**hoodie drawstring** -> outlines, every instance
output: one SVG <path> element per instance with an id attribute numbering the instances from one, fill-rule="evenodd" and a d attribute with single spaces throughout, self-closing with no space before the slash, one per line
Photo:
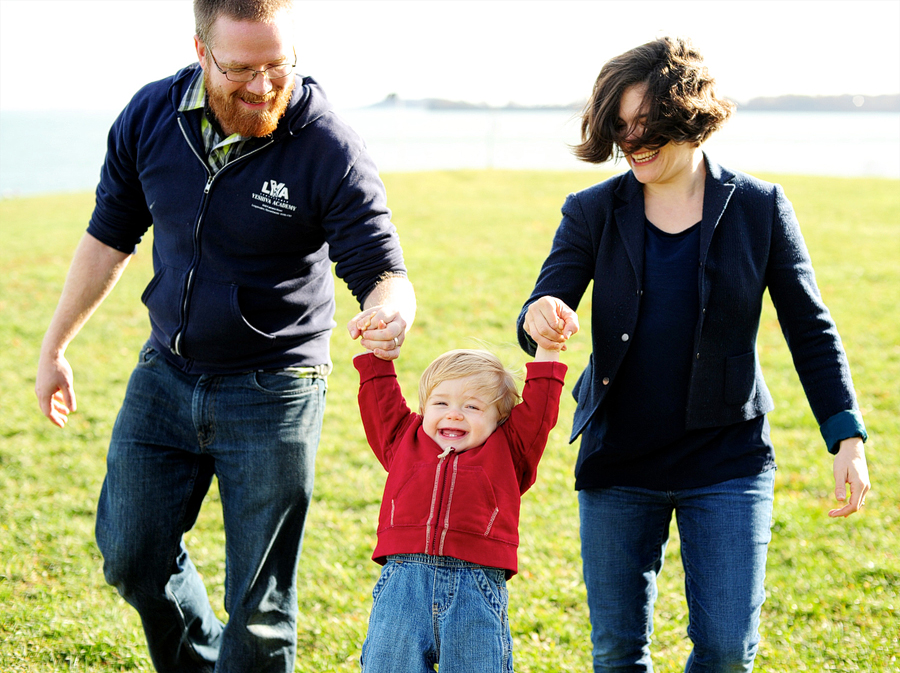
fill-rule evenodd
<path id="1" fill-rule="evenodd" d="M 445 458 L 451 453 L 456 451 L 455 447 L 447 447 L 439 456 L 439 461 Z"/>

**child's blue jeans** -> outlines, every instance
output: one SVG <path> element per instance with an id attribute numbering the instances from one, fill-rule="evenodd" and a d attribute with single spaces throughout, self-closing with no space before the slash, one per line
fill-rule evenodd
<path id="1" fill-rule="evenodd" d="M 440 673 L 509 673 L 513 672 L 512 641 L 508 617 L 508 597 L 504 570 L 482 566 L 453 558 L 420 554 L 390 556 L 373 591 L 373 605 L 370 617 L 368 634 L 362 650 L 361 664 L 363 673 L 420 673 L 435 670 L 435 664 L 440 663 Z"/>

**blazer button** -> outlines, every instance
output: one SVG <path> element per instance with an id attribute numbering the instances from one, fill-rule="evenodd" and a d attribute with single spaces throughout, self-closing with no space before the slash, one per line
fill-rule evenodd
<path id="1" fill-rule="evenodd" d="M 609 384 L 610 380 L 608 377 L 604 377 L 602 380 L 602 384 L 605 386 Z"/>
<path id="2" fill-rule="evenodd" d="M 629 339 L 630 338 L 628 334 L 626 333 L 624 334 L 622 334 L 621 339 L 623 342 L 627 342 Z"/>

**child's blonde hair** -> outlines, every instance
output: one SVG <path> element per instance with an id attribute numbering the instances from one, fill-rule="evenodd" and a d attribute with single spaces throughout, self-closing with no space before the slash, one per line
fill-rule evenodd
<path id="1" fill-rule="evenodd" d="M 423 414 L 426 401 L 436 386 L 444 381 L 472 377 L 474 390 L 489 403 L 497 406 L 501 423 L 509 417 L 512 409 L 520 400 L 513 374 L 505 368 L 497 356 L 487 351 L 472 349 L 455 349 L 442 354 L 431 363 L 422 374 L 419 385 L 419 413 Z"/>

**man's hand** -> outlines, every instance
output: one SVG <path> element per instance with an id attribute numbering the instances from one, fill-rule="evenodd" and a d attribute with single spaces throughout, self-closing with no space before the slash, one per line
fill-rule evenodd
<path id="1" fill-rule="evenodd" d="M 829 517 L 846 517 L 858 511 L 863 507 L 870 485 L 863 443 L 861 437 L 852 437 L 842 441 L 834 462 L 835 496 L 839 502 L 847 502 L 843 507 L 829 511 Z M 847 483 L 850 487 L 849 501 L 847 501 Z"/>
<path id="2" fill-rule="evenodd" d="M 371 351 L 379 358 L 389 360 L 398 358 L 408 327 L 405 321 L 399 313 L 382 307 L 374 307 L 365 310 L 350 320 L 347 327 L 351 337 L 355 339 L 359 338 L 361 346 Z"/>
<path id="3" fill-rule="evenodd" d="M 121 252 L 101 242 L 85 232 L 76 250 L 55 312 L 43 340 L 35 387 L 35 391 L 41 411 L 55 426 L 64 427 L 69 413 L 74 412 L 76 408 L 72 369 L 64 356 L 66 348 L 115 285 L 130 260 L 131 254 Z"/>
<path id="4" fill-rule="evenodd" d="M 382 279 L 369 294 L 365 300 L 362 311 L 349 321 L 348 330 L 352 339 L 360 339 L 361 346 L 371 351 L 380 359 L 391 360 L 398 357 L 407 332 L 412 325 L 416 311 L 416 301 L 413 286 L 405 276 L 389 276 Z"/>
<path id="5" fill-rule="evenodd" d="M 64 356 L 60 355 L 53 357 L 42 353 L 39 364 L 36 378 L 35 391 L 41 411 L 53 424 L 61 428 L 66 426 L 69 413 L 76 411 L 76 399 L 74 389 L 72 369 Z"/>

